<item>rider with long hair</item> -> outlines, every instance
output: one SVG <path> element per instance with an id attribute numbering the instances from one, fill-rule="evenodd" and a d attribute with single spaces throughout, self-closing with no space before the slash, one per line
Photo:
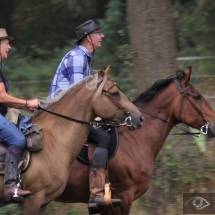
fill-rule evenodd
<path id="1" fill-rule="evenodd" d="M 5 117 L 9 107 L 13 108 L 22 109 L 31 112 L 40 104 L 38 99 L 29 100 L 21 99 L 15 97 L 8 94 L 9 84 L 7 80 L 3 74 L 2 67 L 2 61 L 8 58 L 8 54 L 11 48 L 9 42 L 15 38 L 12 36 L 8 36 L 6 30 L 0 27 L 0 61 L 1 65 L 0 70 L 0 139 L 6 143 L 9 147 L 7 150 L 5 160 L 5 165 L 4 188 L 4 192 L 5 198 L 8 202 L 12 198 L 15 200 L 19 201 L 23 198 L 28 196 L 32 193 L 27 190 L 23 190 L 18 187 L 17 186 L 18 164 L 21 159 L 24 149 L 26 145 L 26 141 L 25 137 L 19 129 Z"/>

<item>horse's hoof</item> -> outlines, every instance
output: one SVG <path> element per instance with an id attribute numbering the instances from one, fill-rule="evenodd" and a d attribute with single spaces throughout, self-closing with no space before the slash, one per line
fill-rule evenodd
<path id="1" fill-rule="evenodd" d="M 100 214 L 101 210 L 101 209 L 97 207 L 99 209 L 89 209 L 88 207 L 89 215 Z"/>

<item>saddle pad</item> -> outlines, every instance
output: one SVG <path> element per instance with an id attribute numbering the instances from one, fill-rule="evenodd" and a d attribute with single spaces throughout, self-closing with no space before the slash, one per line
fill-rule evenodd
<path id="1" fill-rule="evenodd" d="M 117 150 L 118 146 L 118 133 L 116 128 L 115 127 L 111 127 L 109 131 L 107 132 L 109 133 L 111 138 L 111 142 L 109 147 L 108 156 L 108 160 L 110 160 L 115 154 Z M 85 164 L 89 165 L 88 152 L 88 146 L 86 146 L 84 145 L 81 150 L 77 158 L 80 161 Z"/>

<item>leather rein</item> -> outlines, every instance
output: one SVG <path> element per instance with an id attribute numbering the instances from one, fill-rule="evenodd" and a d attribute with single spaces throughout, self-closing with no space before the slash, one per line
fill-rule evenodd
<path id="1" fill-rule="evenodd" d="M 200 137 L 201 134 L 207 134 L 208 130 L 208 126 L 209 124 L 204 117 L 202 111 L 191 101 L 186 92 L 187 89 L 191 86 L 190 84 L 186 87 L 183 90 L 182 88 L 178 82 L 178 81 L 179 80 L 175 79 L 173 80 L 177 87 L 182 97 L 181 98 L 180 112 L 179 115 L 178 120 L 180 120 L 181 115 L 182 111 L 183 101 L 184 97 L 186 97 L 190 103 L 197 112 L 202 118 L 202 119 L 205 124 L 200 128 L 200 132 L 196 133 L 192 133 L 179 127 L 178 126 L 173 124 L 170 122 L 166 121 L 166 120 L 159 117 L 143 109 L 139 108 L 138 108 L 140 111 L 145 113 L 153 117 L 171 125 L 171 126 L 175 127 L 180 130 L 186 132 L 184 133 L 177 133 L 174 135 L 194 135 L 196 137 Z"/>
<path id="2" fill-rule="evenodd" d="M 124 123 L 107 122 L 102 122 L 94 120 L 95 121 L 89 122 L 73 118 L 62 114 L 45 109 L 40 106 L 37 109 L 39 110 L 40 109 L 51 114 L 55 115 L 68 120 L 83 124 L 87 124 L 91 125 L 100 126 L 104 125 L 109 126 L 113 126 L 118 127 L 116 126 L 121 126 L 125 125 L 129 127 L 130 126 L 132 126 L 131 114 L 130 113 L 127 109 L 128 108 L 124 107 L 119 103 L 112 97 L 110 96 L 108 91 L 112 88 L 112 87 L 117 86 L 120 91 L 122 91 L 121 90 L 118 85 L 114 82 L 105 90 L 102 90 L 102 94 L 108 97 L 115 105 L 121 109 L 126 113 L 128 117 L 125 119 Z"/>

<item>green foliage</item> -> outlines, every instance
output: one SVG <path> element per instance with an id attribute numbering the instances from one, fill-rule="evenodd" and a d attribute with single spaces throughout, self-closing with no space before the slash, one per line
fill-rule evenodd
<path id="1" fill-rule="evenodd" d="M 14 13 L 12 17 L 13 21 L 13 27 L 17 37 L 17 41 L 16 46 L 20 54 L 27 55 L 36 58 L 49 58 L 53 56 L 55 48 L 62 48 L 70 44 L 67 42 L 76 37 L 75 32 L 75 28 L 79 25 L 85 21 L 89 19 L 94 19 L 98 17 L 98 10 L 101 9 L 95 6 L 99 5 L 97 1 L 73 0 L 69 1 L 55 0 L 48 0 L 44 1 L 40 0 L 33 0 L 29 1 L 21 0 L 19 1 L 14 1 Z"/>
<path id="2" fill-rule="evenodd" d="M 58 65 L 65 53 L 75 47 L 74 40 L 68 40 L 68 38 L 76 38 L 67 35 L 71 33 L 71 27 L 66 20 L 63 22 L 58 14 L 58 9 L 62 14 L 62 9 L 66 2 L 49 0 L 46 4 L 40 0 L 32 13 L 31 4 L 35 1 L 30 1 L 26 4 L 22 1 L 17 2 L 16 8 L 14 14 L 14 26 L 19 37 L 17 37 L 17 43 L 12 42 L 12 49 L 9 54 L 9 58 L 3 62 L 3 70 L 10 83 L 10 93 L 16 96 L 30 99 L 36 94 L 43 96 L 47 96 L 52 79 Z M 133 75 L 131 71 L 132 64 L 131 57 L 132 52 L 129 43 L 125 19 L 125 5 L 119 0 L 111 0 L 107 6 L 107 9 L 104 15 L 106 18 L 98 20 L 99 24 L 104 27 L 103 30 L 105 37 L 103 41 L 103 47 L 97 51 L 94 57 L 92 68 L 96 70 L 101 65 L 107 66 L 111 63 L 111 80 L 116 80 L 122 89 L 128 96 L 132 94 L 133 84 Z M 93 18 L 97 15 L 92 15 L 96 9 L 86 9 L 93 7 L 92 4 L 99 4 L 95 1 L 84 4 L 77 3 L 77 0 L 74 0 L 68 3 L 64 16 L 67 16 L 67 10 L 74 11 L 73 18 L 77 20 L 78 24 L 73 23 L 73 33 L 76 26 L 80 24 L 80 20 L 84 19 L 87 20 L 86 16 Z M 56 17 L 60 20 L 50 19 L 52 12 Z M 55 28 L 53 24 L 53 20 L 57 22 Z M 45 26 L 50 26 L 44 32 Z M 53 7 L 50 11 L 46 8 Z M 76 19 L 81 13 L 82 16 Z M 83 11 L 87 11 L 85 16 Z M 36 16 L 37 11 L 40 15 Z"/>
<path id="3" fill-rule="evenodd" d="M 70 48 L 68 47 L 62 50 L 55 51 L 55 56 L 52 58 L 41 60 L 43 59 L 33 59 L 29 56 L 23 57 L 20 56 L 17 49 L 13 48 L 9 54 L 11 56 L 7 60 L 3 61 L 3 71 L 5 75 L 8 79 L 10 84 L 10 88 L 9 92 L 15 96 L 24 98 L 28 99 L 32 98 L 37 94 L 43 96 L 47 96 L 53 76 L 54 76 L 56 69 L 62 57 Z"/>
<path id="4" fill-rule="evenodd" d="M 179 13 L 177 24 L 177 36 L 176 34 L 178 52 L 178 56 L 215 56 L 215 42 L 214 38 L 215 34 L 215 27 L 214 23 L 215 15 L 215 2 L 212 0 L 204 1 L 206 0 L 194 0 L 184 1 L 185 3 L 182 4 L 183 1 L 176 0 L 174 2 L 175 8 Z M 188 63 L 195 68 L 195 74 L 214 74 L 214 59 L 210 60 L 199 60 L 191 61 L 179 62 L 179 66 L 186 68 Z"/>
<path id="5" fill-rule="evenodd" d="M 160 183 L 163 181 L 168 182 L 164 184 L 170 188 L 172 188 L 168 186 L 174 181 L 175 187 L 177 187 L 177 180 L 179 184 L 185 184 L 198 181 L 203 180 L 210 178 L 210 174 L 212 169 L 210 167 L 210 163 L 207 158 L 211 156 L 211 150 L 201 154 L 196 144 L 193 140 L 188 140 L 184 139 L 184 140 L 180 137 L 176 137 L 177 142 L 171 142 L 164 147 L 162 153 L 158 157 L 156 162 L 156 166 L 159 170 L 160 176 L 155 176 L 154 182 L 158 185 L 163 187 L 165 185 Z M 204 174 L 201 173 L 204 172 Z M 180 145 L 180 150 L 179 148 Z"/>
<path id="6" fill-rule="evenodd" d="M 10 205 L 0 207 L 0 215 L 21 215 L 22 213 L 22 207 L 17 204 L 8 204 Z"/>
<path id="7" fill-rule="evenodd" d="M 83 210 L 79 209 L 78 210 L 72 211 L 68 210 L 67 212 L 66 210 L 66 214 L 71 215 L 82 215 L 83 214 Z"/>
<path id="8" fill-rule="evenodd" d="M 181 209 L 181 207 L 177 208 L 178 201 L 177 197 L 182 195 L 182 193 L 193 188 L 193 184 L 195 190 L 202 191 L 198 189 L 205 188 L 205 184 L 209 184 L 213 183 L 213 178 L 214 166 L 212 160 L 214 154 L 215 153 L 209 150 L 204 153 L 200 153 L 199 149 L 193 139 L 185 137 L 179 136 L 173 136 L 171 140 L 167 142 L 161 151 L 155 163 L 155 166 L 153 178 L 153 188 L 157 198 L 153 198 L 153 201 L 147 201 L 145 208 L 149 214 L 161 214 L 161 208 L 168 208 L 172 204 L 176 213 Z M 165 214 L 169 214 L 167 210 Z"/>
<path id="9" fill-rule="evenodd" d="M 107 9 L 105 13 L 105 18 L 98 20 L 99 24 L 105 28 L 101 29 L 105 36 L 102 43 L 102 48 L 96 51 L 95 55 L 93 59 L 93 68 L 97 70 L 101 64 L 105 66 L 111 65 L 111 74 L 115 79 L 122 89 L 124 93 L 128 95 L 128 96 L 132 94 L 132 91 L 134 82 L 132 70 L 131 66 L 132 66 L 131 56 L 132 52 L 129 43 L 127 25 L 125 17 L 126 12 L 125 11 L 125 6 L 121 0 L 111 0 L 107 6 Z"/>

